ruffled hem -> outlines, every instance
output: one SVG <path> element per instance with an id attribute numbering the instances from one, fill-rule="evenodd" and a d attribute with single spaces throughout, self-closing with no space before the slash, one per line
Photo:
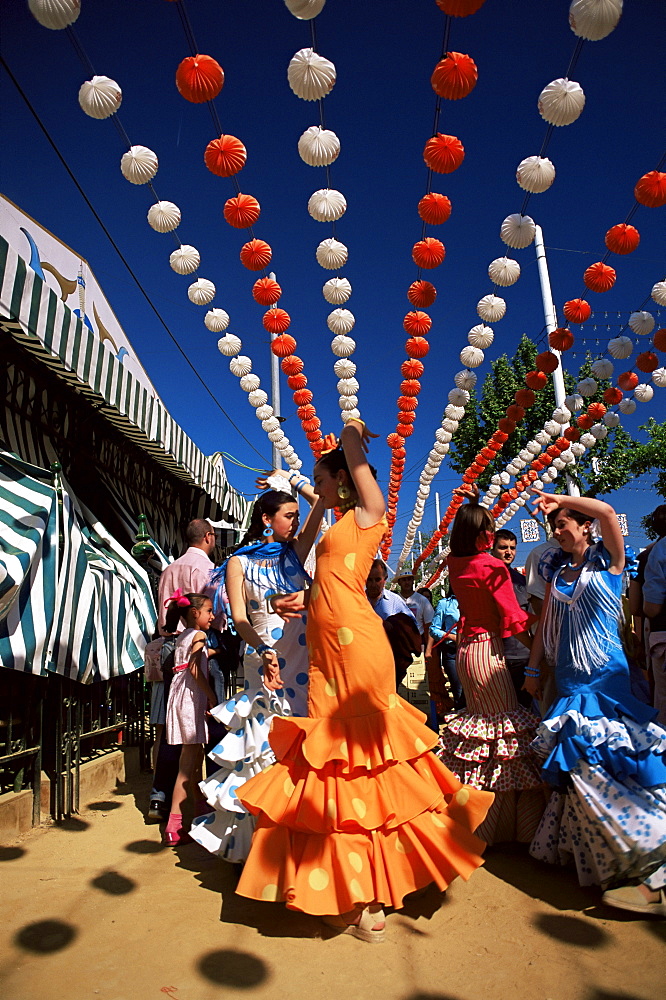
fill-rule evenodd
<path id="1" fill-rule="evenodd" d="M 274 716 L 291 716 L 291 709 L 287 700 L 276 693 L 261 688 L 243 693 L 212 710 L 212 715 L 230 730 L 221 741 L 210 751 L 209 757 L 230 770 L 239 762 L 259 761 L 268 755 L 272 755 L 269 742 L 269 733 Z"/>
<path id="2" fill-rule="evenodd" d="M 437 746 L 437 736 L 425 724 L 425 715 L 397 695 L 390 694 L 388 709 L 367 715 L 342 718 L 275 718 L 269 739 L 278 760 L 303 760 L 316 770 L 321 770 L 331 763 L 336 763 L 340 774 L 350 774 L 360 768 L 367 773 L 387 765 L 412 760 Z"/>
<path id="3" fill-rule="evenodd" d="M 465 710 L 447 715 L 444 721 L 444 734 L 454 734 L 468 740 L 496 741 L 509 739 L 523 733 L 533 733 L 538 725 L 538 720 L 532 713 L 522 706 L 518 706 L 510 711 L 491 715 L 470 712 Z"/>
<path id="4" fill-rule="evenodd" d="M 245 814 L 246 811 L 238 800 L 237 789 L 250 779 L 263 771 L 276 761 L 274 755 L 270 748 L 268 752 L 250 761 L 239 761 L 233 769 L 222 767 L 200 783 L 199 787 L 209 805 L 215 809 L 238 814 Z"/>
<path id="5" fill-rule="evenodd" d="M 232 813 L 217 811 L 195 819 L 189 833 L 190 837 L 211 853 L 231 863 L 242 863 L 247 859 L 255 826 L 255 818 L 246 812 L 240 818 L 237 812 Z"/>
<path id="6" fill-rule="evenodd" d="M 538 760 L 529 756 L 515 757 L 505 761 L 491 760 L 481 763 L 460 761 L 454 756 L 446 754 L 438 754 L 443 763 L 459 781 L 476 789 L 502 793 L 513 791 L 525 791 L 543 788 L 544 782 Z"/>
<path id="7" fill-rule="evenodd" d="M 312 834 L 274 825 L 263 814 L 257 824 L 251 852 L 258 857 L 257 865 L 246 865 L 236 891 L 241 895 L 258 900 L 284 901 L 289 908 L 317 915 L 344 913 L 372 902 L 396 908 L 401 908 L 406 895 L 433 882 L 443 891 L 458 875 L 466 880 L 483 862 L 481 853 L 485 845 L 473 832 L 485 816 L 492 801 L 492 795 L 460 787 L 456 793 L 397 828 L 359 829 Z"/>

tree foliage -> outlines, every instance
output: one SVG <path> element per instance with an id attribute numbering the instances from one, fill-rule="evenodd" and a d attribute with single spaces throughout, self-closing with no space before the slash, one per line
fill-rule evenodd
<path id="1" fill-rule="evenodd" d="M 666 498 L 666 425 L 657 423 L 654 418 L 650 418 L 647 424 L 640 427 L 641 431 L 647 432 L 649 439 L 647 443 L 640 443 L 634 444 L 629 462 L 632 474 L 637 477 L 659 469 L 655 482 L 656 491 L 662 496 Z"/>
<path id="2" fill-rule="evenodd" d="M 504 355 L 491 363 L 491 368 L 482 385 L 480 396 L 473 389 L 466 411 L 452 442 L 448 457 L 449 463 L 456 472 L 462 474 L 496 429 L 508 406 L 513 403 L 516 390 L 525 388 L 525 374 L 535 369 L 536 347 L 524 334 L 512 359 Z M 635 475 L 632 457 L 641 446 L 620 426 L 610 430 L 606 438 L 598 442 L 592 453 L 586 452 L 574 467 L 568 469 L 583 494 L 593 497 L 620 488 Z M 497 455 L 478 478 L 479 487 L 486 490 L 493 475 L 502 472 L 508 463 L 543 426 L 551 417 L 556 405 L 552 378 L 538 393 L 535 405 L 526 411 L 525 417 Z M 564 371 L 565 392 L 573 393 L 578 380 L 591 375 L 589 355 L 576 376 Z M 611 383 L 600 380 L 597 393 L 585 402 L 603 401 L 603 392 Z M 556 491 L 561 492 L 567 487 L 564 475 L 554 482 Z M 663 485 L 666 489 L 666 472 Z M 666 466 L 666 457 L 661 466 Z"/>

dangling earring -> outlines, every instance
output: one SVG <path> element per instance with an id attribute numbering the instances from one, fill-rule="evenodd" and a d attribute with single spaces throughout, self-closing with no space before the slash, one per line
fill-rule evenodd
<path id="1" fill-rule="evenodd" d="M 263 537 L 267 538 L 271 537 L 273 533 L 273 528 L 269 525 L 267 525 L 264 529 L 262 533 Z"/>
<path id="2" fill-rule="evenodd" d="M 350 498 L 351 492 L 348 486 L 341 482 L 338 486 L 337 491 L 337 496 L 342 500 L 346 500 Z"/>

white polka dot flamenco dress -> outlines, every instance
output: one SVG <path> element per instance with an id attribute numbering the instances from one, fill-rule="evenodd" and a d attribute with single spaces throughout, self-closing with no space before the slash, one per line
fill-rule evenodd
<path id="1" fill-rule="evenodd" d="M 189 835 L 209 851 L 230 862 L 244 862 L 249 851 L 255 820 L 244 808 L 237 796 L 238 789 L 249 779 L 274 763 L 275 757 L 267 739 L 273 718 L 307 714 L 308 661 L 305 634 L 306 615 L 286 622 L 268 608 L 266 596 L 277 591 L 285 592 L 285 575 L 290 583 L 289 590 L 296 591 L 305 587 L 308 578 L 290 549 L 287 559 L 257 561 L 242 555 L 237 556 L 243 567 L 249 619 L 262 641 L 274 647 L 277 653 L 284 688 L 273 692 L 266 690 L 262 678 L 262 658 L 254 649 L 247 647 L 244 657 L 244 690 L 212 711 L 213 716 L 230 730 L 209 755 L 221 768 L 199 784 L 204 796 L 215 811 L 195 819 Z"/>

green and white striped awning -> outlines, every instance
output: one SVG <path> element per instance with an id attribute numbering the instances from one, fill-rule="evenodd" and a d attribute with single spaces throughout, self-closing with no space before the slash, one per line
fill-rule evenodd
<path id="1" fill-rule="evenodd" d="M 42 676 L 54 673 L 85 683 L 107 679 L 141 669 L 146 641 L 150 639 L 155 626 L 156 612 L 147 574 L 91 514 L 59 483 L 53 484 L 51 473 L 27 464 L 15 455 L 0 451 L 0 666 Z"/>
<path id="2" fill-rule="evenodd" d="M 213 464 L 195 445 L 170 415 L 159 398 L 153 397 L 112 352 L 59 298 L 0 235 L 0 326 L 104 412 L 105 417 L 158 462 L 180 478 L 200 488 L 217 503 L 222 514 L 235 522 L 242 521 L 248 504 L 230 485 L 221 466 Z"/>

